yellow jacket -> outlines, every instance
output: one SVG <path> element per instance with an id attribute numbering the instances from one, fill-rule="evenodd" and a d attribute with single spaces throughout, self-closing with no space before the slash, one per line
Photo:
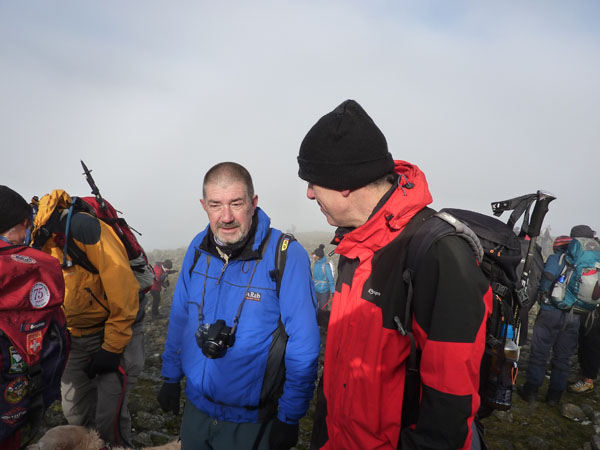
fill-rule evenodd
<path id="1" fill-rule="evenodd" d="M 84 252 L 89 260 L 98 270 L 98 274 L 93 274 L 76 263 L 67 268 L 63 267 L 63 273 L 65 280 L 65 293 L 64 308 L 68 326 L 72 336 L 78 337 L 93 334 L 104 330 L 104 341 L 102 347 L 109 352 L 121 353 L 128 344 L 132 334 L 131 327 L 135 320 L 139 307 L 139 285 L 130 267 L 125 248 L 116 234 L 110 226 L 88 214 L 80 212 L 72 215 L 70 230 L 70 235 L 78 248 Z M 44 227 L 52 235 L 41 247 L 41 250 L 55 257 L 62 263 L 66 217 L 72 199 L 64 190 L 56 190 L 40 199 L 37 214 L 34 221 L 34 246 L 38 243 Z"/>

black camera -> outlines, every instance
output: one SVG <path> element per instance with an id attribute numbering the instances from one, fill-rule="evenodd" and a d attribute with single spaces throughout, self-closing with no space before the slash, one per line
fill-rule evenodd
<path id="1" fill-rule="evenodd" d="M 195 335 L 197 344 L 202 350 L 203 354 L 208 358 L 213 359 L 219 358 L 225 355 L 227 348 L 232 347 L 235 341 L 235 336 L 232 332 L 231 327 L 227 327 L 224 320 L 220 319 L 212 324 L 201 324 Z"/>

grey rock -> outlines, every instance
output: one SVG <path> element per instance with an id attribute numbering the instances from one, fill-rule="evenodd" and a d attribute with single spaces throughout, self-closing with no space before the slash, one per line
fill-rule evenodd
<path id="1" fill-rule="evenodd" d="M 586 415 L 579 406 L 569 403 L 565 403 L 560 406 L 560 411 L 563 416 L 571 420 L 579 422 L 585 420 Z"/>
<path id="2" fill-rule="evenodd" d="M 511 412 L 509 411 L 501 411 L 497 410 L 493 412 L 493 414 L 496 418 L 502 422 L 509 423 L 513 423 L 513 416 Z"/>
<path id="3" fill-rule="evenodd" d="M 141 432 L 135 436 L 133 440 L 133 444 L 137 447 L 149 447 L 154 445 L 149 432 Z"/>
<path id="4" fill-rule="evenodd" d="M 587 403 L 585 403 L 581 405 L 580 406 L 582 410 L 586 415 L 589 419 L 594 420 L 595 418 L 595 412 L 593 407 Z"/>
<path id="5" fill-rule="evenodd" d="M 151 430 L 150 435 L 153 445 L 157 446 L 158 445 L 163 445 L 172 441 L 177 440 L 178 436 L 172 436 L 166 433 L 164 433 L 156 431 L 152 431 Z"/>
<path id="6" fill-rule="evenodd" d="M 527 443 L 529 446 L 529 448 L 538 448 L 540 449 L 545 448 L 550 448 L 550 446 L 548 442 L 542 438 L 538 436 L 531 436 L 527 438 Z"/>
<path id="7" fill-rule="evenodd" d="M 510 440 L 505 439 L 497 441 L 495 448 L 499 450 L 515 450 L 515 448 L 513 444 Z"/>
<path id="8" fill-rule="evenodd" d="M 153 430 L 162 429 L 165 423 L 165 419 L 163 416 L 150 413 L 146 411 L 138 411 L 137 416 L 137 420 L 136 422 L 141 429 L 148 430 Z"/>

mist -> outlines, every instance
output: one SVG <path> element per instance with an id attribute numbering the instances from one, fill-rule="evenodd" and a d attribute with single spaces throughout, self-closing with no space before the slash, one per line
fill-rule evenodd
<path id="1" fill-rule="evenodd" d="M 306 198 L 306 183 L 299 179 L 296 159 L 301 141 L 313 123 L 349 97 L 359 102 L 385 134 L 392 156 L 418 165 L 426 173 L 436 208 L 459 207 L 491 214 L 490 203 L 543 189 L 557 195 L 544 222 L 553 235 L 568 234 L 572 225 L 587 224 L 597 230 L 600 224 L 594 186 L 598 173 L 600 134 L 597 109 L 600 102 L 600 56 L 599 3 L 592 1 L 557 2 L 333 1 L 274 2 L 261 0 L 232 2 L 150 1 L 60 2 L 0 2 L 0 147 L 2 154 L 1 181 L 28 199 L 60 187 L 73 195 L 89 195 L 90 189 L 82 175 L 81 158 L 90 168 L 102 193 L 142 235 L 139 240 L 147 250 L 185 247 L 208 223 L 200 204 L 203 174 L 218 161 L 236 161 L 250 170 L 261 206 L 278 229 L 299 231 L 332 231 L 316 204 Z"/>

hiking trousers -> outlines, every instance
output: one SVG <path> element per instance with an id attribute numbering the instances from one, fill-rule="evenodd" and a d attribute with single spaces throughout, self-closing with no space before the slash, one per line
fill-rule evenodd
<path id="1" fill-rule="evenodd" d="M 321 292 L 316 292 L 316 296 L 318 307 L 318 309 L 323 309 L 323 308 L 328 302 L 331 297 L 331 295 L 329 291 L 325 291 L 327 292 L 319 293 Z"/>
<path id="2" fill-rule="evenodd" d="M 155 317 L 159 315 L 159 308 L 161 297 L 161 290 L 157 291 L 151 290 L 150 293 L 152 297 L 152 316 Z"/>
<path id="3" fill-rule="evenodd" d="M 71 337 L 71 352 L 61 382 L 62 404 L 63 412 L 69 424 L 96 428 L 102 439 L 113 445 L 117 444 L 121 445 L 129 443 L 131 439 L 131 418 L 127 405 L 129 394 L 135 384 L 144 364 L 144 345 L 143 322 L 132 325 L 132 338 L 121 356 L 121 366 L 126 374 L 126 379 L 116 372 L 97 375 L 91 380 L 86 373 L 91 355 L 100 349 L 103 342 L 103 337 L 102 333 L 81 337 Z"/>
<path id="4" fill-rule="evenodd" d="M 578 360 L 581 372 L 584 377 L 594 380 L 597 378 L 600 368 L 600 317 L 594 317 L 591 328 L 586 329 L 587 316 L 582 316 L 580 329 L 578 353 Z M 595 310 L 592 314 L 597 314 Z"/>
<path id="5" fill-rule="evenodd" d="M 580 321 L 579 315 L 554 308 L 546 308 L 542 306 L 539 311 L 534 325 L 532 342 L 527 374 L 527 383 L 539 387 L 543 384 L 547 362 L 552 351 L 551 365 L 552 366 L 549 389 L 553 391 L 564 392 L 567 385 L 570 366 L 570 358 L 574 353 L 578 342 Z"/>
<path id="6" fill-rule="evenodd" d="M 272 419 L 263 427 L 261 423 L 252 423 L 244 422 L 238 423 L 218 420 L 209 416 L 195 407 L 192 402 L 188 400 L 185 405 L 180 434 L 182 450 L 269 450 L 269 435 L 272 424 Z M 259 442 L 255 448 L 255 442 Z"/>

